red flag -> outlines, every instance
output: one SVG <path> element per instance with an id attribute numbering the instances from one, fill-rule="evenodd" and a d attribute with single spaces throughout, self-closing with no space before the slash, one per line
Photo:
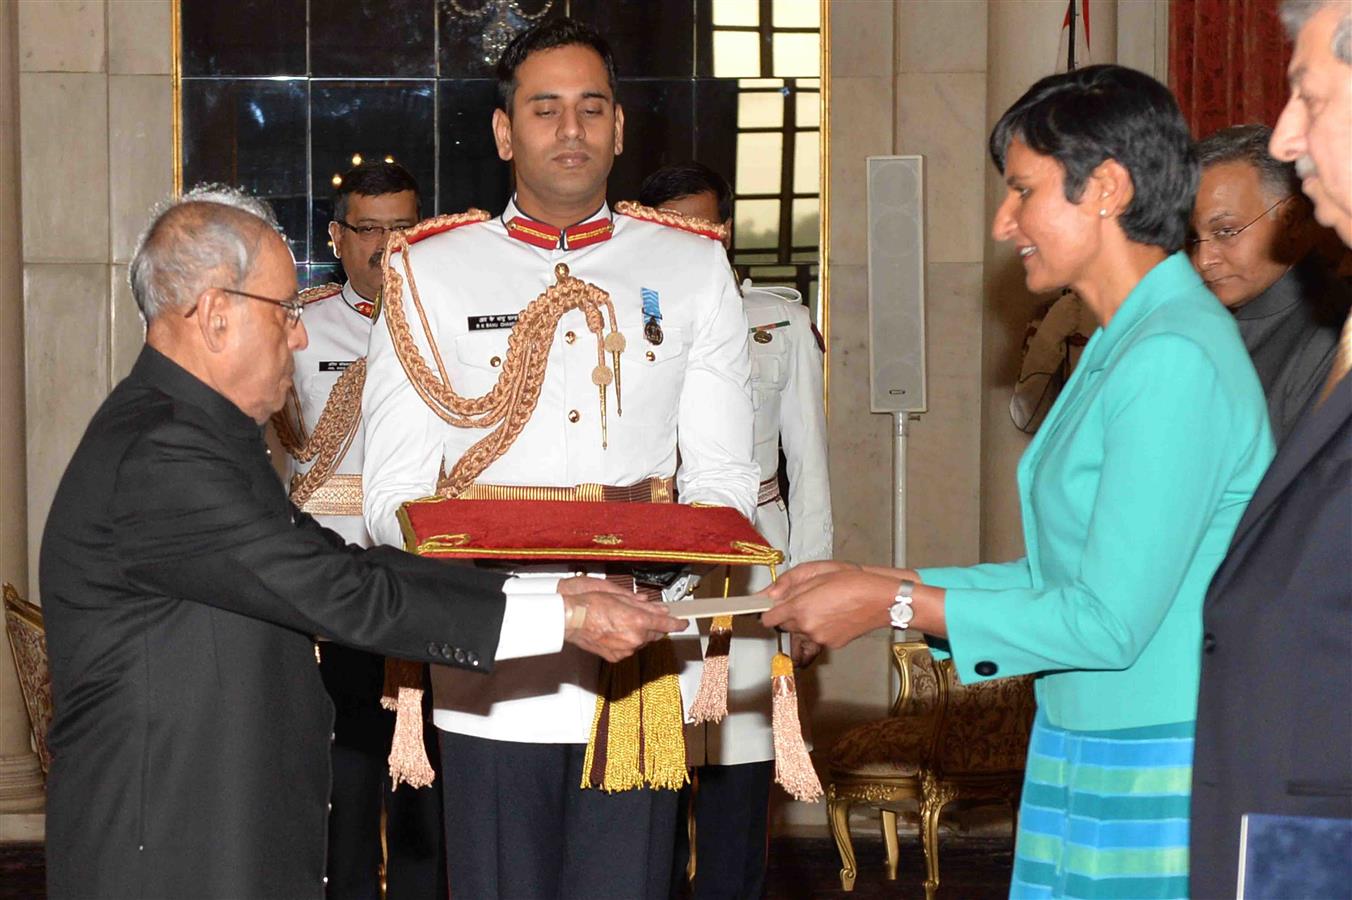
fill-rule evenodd
<path id="1" fill-rule="evenodd" d="M 1067 0 L 1066 14 L 1063 19 L 1056 63 L 1054 71 L 1060 73 L 1092 64 L 1091 52 L 1089 10 L 1089 0 Z"/>

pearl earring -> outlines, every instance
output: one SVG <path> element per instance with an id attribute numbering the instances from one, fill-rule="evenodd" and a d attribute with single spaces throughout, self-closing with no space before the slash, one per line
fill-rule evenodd
<path id="1" fill-rule="evenodd" d="M 1102 208 L 1098 211 L 1101 218 L 1106 218 L 1108 215 L 1108 211 L 1106 208 Z"/>

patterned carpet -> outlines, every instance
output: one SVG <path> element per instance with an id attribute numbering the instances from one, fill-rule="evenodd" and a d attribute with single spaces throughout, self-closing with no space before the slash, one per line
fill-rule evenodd
<path id="1" fill-rule="evenodd" d="M 767 896 L 773 900 L 799 900 L 803 898 L 837 898 L 907 900 L 924 898 L 924 860 L 918 840 L 902 836 L 899 880 L 892 882 L 885 880 L 885 856 L 881 838 L 855 840 L 859 871 L 854 892 L 848 894 L 842 891 L 838 880 L 839 858 L 830 839 L 778 838 L 772 844 Z M 937 897 L 958 900 L 1003 900 L 1007 895 L 1012 859 L 1012 845 L 1008 838 L 945 836 L 940 845 L 942 883 Z M 36 845 L 0 845 L 0 897 L 4 900 L 40 900 L 45 896 L 42 846 Z"/>

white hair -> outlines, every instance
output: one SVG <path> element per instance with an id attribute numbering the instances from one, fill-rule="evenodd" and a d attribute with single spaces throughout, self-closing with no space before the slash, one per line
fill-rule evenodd
<path id="1" fill-rule="evenodd" d="M 201 184 L 177 198 L 172 198 L 156 206 L 149 226 L 141 233 L 129 271 L 132 293 L 147 323 L 168 310 L 190 307 L 202 290 L 225 282 L 234 287 L 241 285 L 253 265 L 262 229 L 280 230 L 273 211 L 265 202 L 237 188 L 219 184 Z"/>
<path id="2" fill-rule="evenodd" d="M 1345 0 L 1284 0 L 1280 8 L 1280 17 L 1289 37 L 1292 41 L 1296 40 L 1300 32 L 1312 17 L 1324 9 L 1342 7 L 1344 14 L 1334 29 L 1330 49 L 1334 56 L 1344 64 L 1352 65 L 1352 4 Z"/>

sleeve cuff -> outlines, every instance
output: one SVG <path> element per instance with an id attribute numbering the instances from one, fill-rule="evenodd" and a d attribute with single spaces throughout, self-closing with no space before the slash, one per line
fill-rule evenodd
<path id="1" fill-rule="evenodd" d="M 522 579 L 515 576 L 504 584 L 505 602 L 498 647 L 495 657 L 496 661 L 557 653 L 562 649 L 564 628 L 564 600 L 556 591 L 558 578 L 540 578 Z M 532 590 L 525 590 L 513 583 L 525 580 L 531 585 Z M 551 584 L 548 590 L 542 589 L 545 582 Z M 538 583 L 541 590 L 533 590 Z"/>

